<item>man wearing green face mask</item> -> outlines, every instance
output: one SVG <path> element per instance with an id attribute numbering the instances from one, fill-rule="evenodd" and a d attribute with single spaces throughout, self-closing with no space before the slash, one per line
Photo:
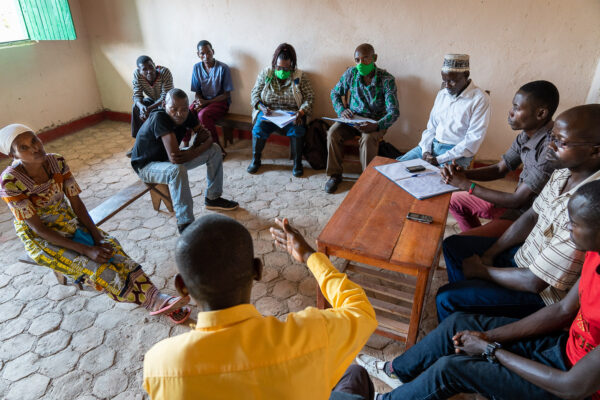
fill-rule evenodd
<path id="1" fill-rule="evenodd" d="M 286 43 L 282 43 L 276 50 L 273 57 L 271 66 L 261 71 L 251 92 L 251 103 L 253 107 L 253 122 L 252 139 L 253 159 L 246 172 L 253 174 L 257 172 L 261 165 L 261 156 L 267 140 L 271 133 L 278 131 L 290 138 L 290 143 L 293 160 L 293 176 L 298 177 L 303 176 L 302 151 L 306 129 L 307 115 L 311 112 L 314 98 L 314 94 L 310 82 L 305 74 L 296 67 L 296 54 L 294 48 Z M 280 128 L 273 123 L 262 118 L 263 115 L 269 115 L 274 110 L 281 110 L 296 114 L 294 122 Z"/>
<path id="2" fill-rule="evenodd" d="M 339 117 L 350 119 L 359 116 L 374 119 L 375 123 L 368 122 L 353 125 L 336 122 L 328 131 L 328 157 L 326 173 L 329 177 L 324 189 L 328 193 L 334 193 L 342 179 L 343 142 L 355 136 L 360 136 L 359 142 L 360 148 L 360 159 L 363 170 L 377 154 L 378 144 L 387 130 L 399 117 L 399 111 L 396 86 L 394 77 L 386 71 L 376 66 L 377 55 L 370 44 L 364 43 L 357 47 L 354 54 L 355 67 L 348 68 L 331 92 L 331 98 L 334 109 Z"/>

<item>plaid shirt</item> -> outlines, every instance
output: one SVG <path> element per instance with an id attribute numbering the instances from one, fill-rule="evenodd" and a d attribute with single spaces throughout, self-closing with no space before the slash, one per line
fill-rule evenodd
<path id="1" fill-rule="evenodd" d="M 138 69 L 135 69 L 133 76 L 133 102 L 142 101 L 144 97 L 144 94 L 156 102 L 164 100 L 168 91 L 173 89 L 173 79 L 171 73 L 168 68 L 160 66 L 156 66 L 156 71 L 157 73 L 155 81 L 151 84 L 147 79 L 140 74 Z"/>
<path id="2" fill-rule="evenodd" d="M 355 114 L 377 120 L 380 130 L 386 130 L 399 118 L 399 108 L 397 96 L 397 90 L 394 77 L 385 70 L 376 67 L 374 76 L 370 85 L 365 85 L 362 78 L 355 67 L 350 67 L 345 71 L 340 80 L 331 91 L 331 99 L 335 111 L 339 117 L 345 108 L 342 98 L 350 91 L 349 102 L 349 109 Z"/>
<path id="3" fill-rule="evenodd" d="M 308 77 L 302 71 L 300 79 L 299 90 L 303 100 L 299 108 L 293 94 L 293 88 L 294 82 L 292 76 L 286 80 L 282 81 L 275 77 L 272 72 L 272 68 L 268 67 L 260 72 L 251 93 L 251 104 L 254 109 L 258 109 L 258 104 L 261 102 L 266 106 L 272 109 L 279 109 L 289 111 L 294 111 L 303 110 L 305 114 L 310 114 L 312 110 L 314 99 L 314 93 Z"/>
<path id="4" fill-rule="evenodd" d="M 548 182 L 533 204 L 533 209 L 538 215 L 537 223 L 523 245 L 515 255 L 515 262 L 519 268 L 529 268 L 532 273 L 550 285 L 539 294 L 547 306 L 561 300 L 575 283 L 579 277 L 585 254 L 577 249 L 571 239 L 568 227 L 569 220 L 567 206 L 569 200 L 573 194 L 579 187 L 588 182 L 600 179 L 600 170 L 589 177 L 574 188 L 567 192 L 560 193 L 566 184 L 571 174 L 567 168 L 554 171 Z"/>

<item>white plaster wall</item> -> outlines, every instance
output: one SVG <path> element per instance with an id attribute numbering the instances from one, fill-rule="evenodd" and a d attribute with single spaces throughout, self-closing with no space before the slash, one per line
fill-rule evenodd
<path id="1" fill-rule="evenodd" d="M 586 101 L 600 54 L 600 3 L 596 0 L 552 1 L 544 0 L 464 0 L 457 2 L 434 0 L 374 0 L 367 2 L 356 0 L 316 0 L 294 1 L 259 0 L 90 0 L 81 2 L 90 38 L 94 65 L 104 107 L 118 111 L 131 111 L 131 78 L 137 56 L 146 54 L 172 70 L 176 86 L 189 90 L 192 66 L 197 61 L 195 45 L 200 38 L 210 40 L 215 47 L 216 57 L 231 66 L 236 90 L 233 95 L 232 111 L 249 115 L 249 94 L 259 70 L 270 62 L 273 50 L 279 43 L 287 41 L 295 46 L 299 59 L 299 67 L 309 72 L 316 94 L 315 116 L 333 116 L 329 92 L 347 66 L 352 65 L 353 49 L 361 42 L 372 42 L 379 56 L 378 66 L 386 69 L 396 77 L 399 93 L 401 116 L 386 138 L 403 150 L 415 146 L 425 125 L 437 90 L 440 86 L 440 70 L 443 54 L 449 52 L 465 52 L 471 55 L 472 78 L 476 84 L 491 91 L 492 117 L 487 137 L 478 155 L 478 159 L 498 159 L 516 135 L 506 125 L 506 117 L 513 95 L 520 85 L 535 79 L 546 79 L 555 83 L 561 94 L 560 111 Z"/>
<path id="2" fill-rule="evenodd" d="M 21 46 L 0 48 L 0 85 L 1 89 L 0 102 L 0 126 L 16 122 L 26 123 L 36 131 L 65 123 L 102 110 L 102 105 L 93 67 L 86 30 L 82 19 L 80 0 L 70 0 L 70 7 L 78 38 L 74 41 L 45 41 Z"/>

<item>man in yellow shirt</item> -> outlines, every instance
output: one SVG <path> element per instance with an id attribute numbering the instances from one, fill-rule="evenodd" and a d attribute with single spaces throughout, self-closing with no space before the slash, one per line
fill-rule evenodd
<path id="1" fill-rule="evenodd" d="M 252 281 L 260 279 L 262 271 L 261 259 L 254 258 L 252 240 L 248 231 L 236 220 L 217 214 L 212 214 L 199 219 L 187 228 L 177 243 L 176 260 L 180 274 L 176 278 L 176 286 L 184 293 L 189 291 L 201 310 L 194 331 L 160 341 L 147 352 L 144 362 L 144 387 L 152 399 L 329 399 L 334 387 L 377 326 L 375 314 L 362 288 L 336 270 L 325 255 L 314 251 L 299 233 L 289 225 L 287 219 L 276 221 L 278 227 L 270 230 L 277 246 L 287 250 L 297 261 L 306 263 L 332 308 L 321 311 L 310 306 L 302 311 L 288 314 L 287 319 L 283 322 L 272 316 L 262 316 L 250 302 Z M 371 400 L 374 394 L 372 383 L 367 377 L 362 398 Z M 354 365 L 344 377 L 346 387 L 348 379 L 360 375 Z M 353 390 L 344 389 L 343 395 Z"/>

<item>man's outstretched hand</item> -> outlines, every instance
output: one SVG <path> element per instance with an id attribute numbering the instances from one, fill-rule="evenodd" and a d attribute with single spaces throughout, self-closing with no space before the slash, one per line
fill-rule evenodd
<path id="1" fill-rule="evenodd" d="M 315 251 L 306 241 L 298 231 L 298 230 L 290 226 L 287 218 L 283 218 L 283 221 L 276 217 L 275 222 L 278 227 L 271 227 L 270 231 L 276 246 L 286 251 L 296 260 L 302 263 L 306 263 L 308 259 Z"/>

